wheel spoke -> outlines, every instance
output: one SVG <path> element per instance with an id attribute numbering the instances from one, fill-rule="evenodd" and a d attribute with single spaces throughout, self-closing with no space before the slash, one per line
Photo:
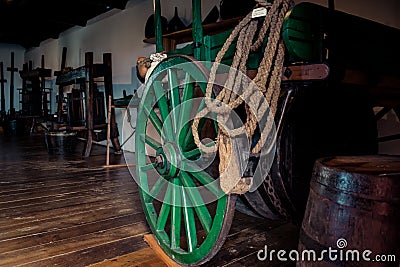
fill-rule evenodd
<path id="1" fill-rule="evenodd" d="M 194 84 L 192 83 L 192 79 L 189 73 L 186 73 L 184 81 L 184 93 L 182 98 L 182 102 L 188 101 L 188 100 L 192 99 L 194 92 L 193 87 L 194 89 Z"/>
<path id="2" fill-rule="evenodd" d="M 146 107 L 145 105 L 144 110 L 146 114 L 150 120 L 150 121 L 160 136 L 161 136 L 162 127 L 162 123 L 160 119 L 157 115 L 154 110 L 149 110 L 147 106 Z"/>
<path id="3" fill-rule="evenodd" d="M 198 158 L 201 154 L 201 150 L 198 148 L 196 148 L 189 151 L 183 151 L 181 152 L 183 156 L 187 159 Z M 210 147 L 215 145 L 216 143 L 213 141 L 205 145 L 206 147 Z"/>
<path id="4" fill-rule="evenodd" d="M 194 142 L 194 138 L 192 132 L 192 127 L 190 127 L 187 134 L 186 135 L 182 144 L 183 144 L 182 147 L 185 150 L 193 148 L 196 146 Z"/>
<path id="5" fill-rule="evenodd" d="M 181 170 L 180 174 L 182 183 L 186 187 L 185 189 L 190 199 L 191 203 L 193 203 L 196 212 L 203 228 L 206 231 L 207 235 L 210 231 L 212 223 L 212 218 L 199 192 L 196 188 L 196 186 L 191 176 L 187 173 Z"/>
<path id="6" fill-rule="evenodd" d="M 184 157 L 184 158 L 189 159 L 196 158 L 201 155 L 201 152 L 199 148 L 196 148 L 190 151 L 184 152 L 182 152 L 182 153 Z"/>
<path id="7" fill-rule="evenodd" d="M 169 140 L 174 140 L 173 130 L 172 127 L 171 120 L 169 116 L 169 108 L 164 89 L 162 85 L 161 81 L 154 81 L 153 87 L 157 101 L 162 121 L 163 121 L 163 131 L 164 129 L 166 135 Z"/>
<path id="8" fill-rule="evenodd" d="M 194 94 L 194 85 L 191 81 L 191 76 L 187 73 L 185 77 L 184 84 L 184 89 L 183 93 L 181 109 L 180 114 L 178 125 L 178 130 L 181 130 L 178 132 L 179 140 L 179 144 L 183 144 L 185 138 L 188 133 L 190 124 L 189 122 L 191 114 L 191 111 L 193 103 L 192 99 Z M 183 126 L 181 125 L 184 124 Z"/>
<path id="9" fill-rule="evenodd" d="M 185 188 L 186 187 L 181 187 L 182 189 L 183 212 L 184 216 L 184 223 L 186 235 L 188 250 L 190 252 L 192 252 L 197 246 L 196 224 L 195 221 L 193 209 Z"/>
<path id="10" fill-rule="evenodd" d="M 153 186 L 149 193 L 150 196 L 154 198 L 160 193 L 162 189 L 162 188 L 169 182 L 162 177 L 159 177 L 156 182 Z"/>
<path id="11" fill-rule="evenodd" d="M 172 202 L 171 223 L 171 249 L 175 249 L 180 247 L 180 242 L 181 220 L 181 194 L 180 190 L 181 184 L 179 179 L 175 178 L 174 180 L 173 178 L 172 195 Z"/>
<path id="12" fill-rule="evenodd" d="M 157 230 L 164 230 L 165 228 L 166 223 L 169 216 L 170 211 L 171 207 L 170 203 L 171 199 L 171 185 L 169 184 L 167 188 L 163 203 L 162 204 L 158 218 L 157 223 Z"/>
<path id="13" fill-rule="evenodd" d="M 141 135 L 141 139 L 147 144 L 151 147 L 156 150 L 162 146 L 160 143 L 146 134 L 147 135 L 142 134 L 144 135 Z"/>
<path id="14" fill-rule="evenodd" d="M 189 171 L 191 175 L 195 178 L 204 186 L 211 192 L 215 195 L 219 197 L 222 196 L 223 192 L 215 181 L 215 179 L 206 172 L 202 170 L 198 171 L 200 169 L 195 163 L 186 161 L 181 163 L 184 165 L 182 167 L 185 171 Z"/>
<path id="15" fill-rule="evenodd" d="M 178 129 L 179 109 L 178 107 L 180 103 L 180 98 L 178 82 L 177 74 L 175 70 L 169 69 L 167 70 L 168 78 L 168 83 L 171 95 L 171 115 L 174 132 L 176 134 L 178 133 Z"/>
<path id="16" fill-rule="evenodd" d="M 140 167 L 140 170 L 145 172 L 156 168 L 156 164 L 154 163 L 150 163 L 152 164 L 148 164 Z"/>
<path id="17" fill-rule="evenodd" d="M 192 132 L 192 127 L 190 127 L 185 137 L 184 138 L 184 143 L 183 141 L 184 147 L 185 149 L 190 148 L 187 146 L 194 143 L 193 133 Z M 204 99 L 202 99 L 198 109 L 197 112 L 198 113 L 204 108 L 206 104 L 205 103 Z M 198 129 L 201 129 L 204 125 L 205 121 L 204 119 L 200 119 L 198 126 Z"/>

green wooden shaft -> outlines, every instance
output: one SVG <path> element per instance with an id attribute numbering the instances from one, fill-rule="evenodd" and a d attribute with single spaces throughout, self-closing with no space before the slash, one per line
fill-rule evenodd
<path id="1" fill-rule="evenodd" d="M 199 60 L 201 60 L 201 49 L 200 44 L 202 44 L 203 34 L 202 22 L 201 13 L 201 0 L 193 0 L 192 2 L 193 20 L 192 29 L 192 33 L 194 48 L 194 57 Z"/>
<path id="2" fill-rule="evenodd" d="M 154 21 L 155 28 L 156 48 L 156 52 L 162 52 L 163 50 L 162 34 L 161 13 L 161 7 L 160 0 L 154 0 Z"/>
<path id="3" fill-rule="evenodd" d="M 174 249 L 180 248 L 180 240 L 181 234 L 180 236 L 181 228 L 181 218 L 182 214 L 181 205 L 181 193 L 179 189 L 181 187 L 181 183 L 179 179 L 175 178 L 173 180 L 174 187 L 172 187 L 172 197 L 171 201 L 173 205 L 172 204 L 171 219 L 171 242 L 170 246 L 173 250 Z"/>
<path id="4" fill-rule="evenodd" d="M 171 201 L 171 194 L 172 186 L 168 185 L 168 187 L 164 198 L 164 202 L 162 205 L 157 222 L 157 230 L 164 230 L 168 218 L 170 213 L 171 205 L 169 204 Z"/>
<path id="5" fill-rule="evenodd" d="M 184 187 L 181 187 L 181 189 L 183 205 L 184 222 L 186 237 L 188 248 L 188 252 L 193 252 L 196 248 L 198 243 L 197 242 L 197 237 L 196 232 L 197 232 L 195 219 L 193 209 L 190 205 L 190 201 L 186 191 Z"/>

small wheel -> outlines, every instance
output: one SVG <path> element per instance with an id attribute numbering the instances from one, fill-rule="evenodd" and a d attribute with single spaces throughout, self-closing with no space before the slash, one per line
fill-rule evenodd
<path id="1" fill-rule="evenodd" d="M 204 100 L 205 90 L 208 79 L 208 72 L 201 64 L 191 57 L 182 55 L 169 56 L 157 66 L 152 73 L 146 85 L 138 111 L 136 127 L 135 153 L 136 161 L 136 180 L 139 186 L 140 194 L 145 216 L 152 232 L 163 250 L 170 258 L 183 265 L 194 265 L 201 264 L 209 260 L 218 252 L 225 240 L 231 225 L 235 209 L 236 195 L 225 195 L 219 186 L 218 159 L 217 155 L 212 160 L 203 156 L 193 141 L 192 128 L 192 119 L 205 104 Z M 210 119 L 201 119 L 199 126 L 199 134 L 201 138 L 215 139 L 217 133 L 216 124 Z"/>

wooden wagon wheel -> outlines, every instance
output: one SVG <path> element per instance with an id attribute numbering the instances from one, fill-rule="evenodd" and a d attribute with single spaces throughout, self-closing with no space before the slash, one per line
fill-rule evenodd
<path id="1" fill-rule="evenodd" d="M 142 204 L 147 221 L 160 246 L 167 255 L 180 264 L 185 265 L 201 264 L 212 258 L 218 251 L 224 242 L 231 226 L 235 208 L 236 196 L 223 194 L 216 179 L 218 175 L 218 157 L 212 160 L 207 168 L 197 168 L 195 164 L 202 160 L 202 156 L 194 143 L 191 131 L 191 116 L 197 112 L 204 103 L 203 98 L 208 77 L 207 70 L 193 58 L 185 55 L 169 56 L 155 68 L 148 81 L 138 111 L 136 130 L 136 142 L 135 146 L 137 166 L 135 178 L 138 182 Z M 216 124 L 204 119 L 199 130 L 201 136 L 213 139 L 216 135 Z"/>

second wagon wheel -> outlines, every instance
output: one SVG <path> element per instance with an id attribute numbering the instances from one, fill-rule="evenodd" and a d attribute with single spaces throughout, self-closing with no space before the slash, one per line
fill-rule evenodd
<path id="1" fill-rule="evenodd" d="M 139 107 L 136 126 L 136 142 L 135 146 L 137 166 L 135 178 L 140 188 L 140 194 L 145 215 L 152 232 L 163 250 L 170 258 L 183 265 L 191 265 L 204 263 L 213 257 L 218 251 L 224 242 L 229 231 L 234 214 L 236 195 L 225 195 L 220 188 L 218 180 L 218 156 L 206 157 L 201 153 L 194 143 L 191 128 L 192 120 L 198 111 L 205 105 L 204 100 L 205 90 L 208 77 L 207 71 L 201 64 L 191 57 L 183 55 L 176 55 L 167 58 L 158 64 L 152 73 L 148 81 Z M 216 124 L 210 119 L 201 119 L 199 130 L 200 137 L 204 140 L 215 140 L 217 131 Z"/>

